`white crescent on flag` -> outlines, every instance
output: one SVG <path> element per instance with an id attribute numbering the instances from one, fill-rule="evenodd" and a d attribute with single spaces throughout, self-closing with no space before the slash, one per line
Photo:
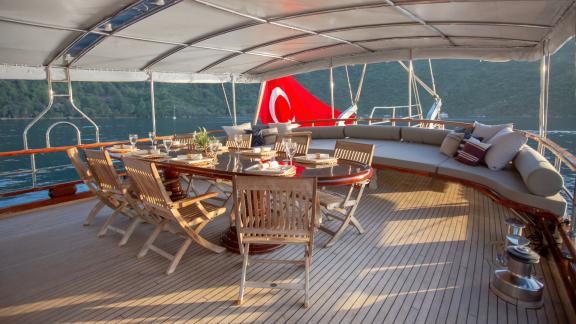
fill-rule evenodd
<path id="1" fill-rule="evenodd" d="M 277 98 L 281 96 L 282 97 L 286 100 L 290 109 L 291 112 L 292 109 L 288 97 L 284 91 L 279 87 L 275 87 L 272 91 L 270 96 L 269 103 L 269 109 L 271 118 L 273 119 L 275 123 L 281 123 L 278 119 L 276 115 L 275 105 L 276 103 Z M 295 117 L 293 117 L 291 121 L 293 122 L 295 121 Z"/>

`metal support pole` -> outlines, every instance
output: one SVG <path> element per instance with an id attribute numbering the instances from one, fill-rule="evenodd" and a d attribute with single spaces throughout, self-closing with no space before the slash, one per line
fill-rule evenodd
<path id="1" fill-rule="evenodd" d="M 233 114 L 233 125 L 236 126 L 237 124 L 237 114 L 236 95 L 236 86 L 235 79 L 233 76 L 232 81 L 232 100 L 233 106 L 232 104 Z"/>
<path id="2" fill-rule="evenodd" d="M 152 131 L 153 131 L 155 135 L 157 130 L 156 126 L 156 122 L 155 105 L 155 98 L 154 85 L 154 81 L 151 73 L 150 75 L 150 91 L 151 109 L 152 127 Z"/>
<path id="3" fill-rule="evenodd" d="M 356 93 L 354 101 L 354 105 L 357 105 L 359 101 L 361 93 L 363 87 L 363 83 L 364 81 L 367 68 L 367 64 L 364 64 L 361 74 L 358 87 Z"/>
<path id="4" fill-rule="evenodd" d="M 330 89 L 331 107 L 331 114 L 333 120 L 335 118 L 334 103 L 334 86 L 333 73 L 333 69 L 331 65 L 329 70 L 330 74 Z"/>
<path id="5" fill-rule="evenodd" d="M 544 139 L 547 138 L 548 109 L 549 97 L 550 69 L 550 55 L 548 49 L 548 42 L 544 42 L 543 47 L 543 55 L 541 60 L 540 69 L 540 87 L 539 110 L 539 136 Z M 544 146 L 539 142 L 538 148 L 540 153 L 544 153 Z"/>
<path id="6" fill-rule="evenodd" d="M 413 77 L 413 62 L 411 57 L 410 56 L 409 67 L 409 71 L 408 90 L 408 113 L 410 120 L 412 117 L 412 97 Z M 409 121 L 408 126 L 411 126 L 411 123 Z"/>
<path id="7" fill-rule="evenodd" d="M 251 124 L 255 125 L 257 124 L 260 110 L 261 107 L 264 94 L 264 92 L 266 85 L 266 81 L 262 81 L 260 86 L 259 95 L 255 112 L 253 119 L 253 123 Z"/>

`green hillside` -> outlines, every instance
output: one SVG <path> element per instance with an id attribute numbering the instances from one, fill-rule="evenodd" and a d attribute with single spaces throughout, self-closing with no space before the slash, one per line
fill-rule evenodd
<path id="1" fill-rule="evenodd" d="M 539 90 L 539 62 L 517 62 L 495 63 L 467 60 L 434 60 L 433 65 L 436 78 L 437 89 L 444 102 L 444 109 L 451 117 L 470 116 L 532 116 L 537 113 Z M 149 87 L 147 83 L 98 83 L 76 82 L 74 86 L 77 104 L 91 116 L 113 116 L 148 117 L 150 110 Z M 200 115 L 228 115 L 220 84 L 156 84 L 157 116 L 171 116 L 174 106 L 178 117 Z M 407 74 L 396 62 L 369 65 L 360 102 L 360 114 L 368 115 L 373 106 L 403 105 L 407 103 Z M 576 116 L 574 42 L 573 40 L 552 57 L 550 110 L 552 116 Z M 47 102 L 45 81 L 0 81 L 0 118 L 32 117 L 44 108 Z M 319 71 L 296 76 L 307 89 L 329 104 L 328 71 Z M 256 103 L 259 85 L 237 85 L 238 115 L 252 114 Z M 336 106 L 342 109 L 348 107 L 350 102 L 344 68 L 337 68 L 335 72 L 335 94 Z M 47 117 L 69 116 L 70 108 L 61 98 L 55 102 L 55 109 Z M 416 61 L 415 65 L 416 73 L 430 84 L 428 68 L 426 61 Z M 356 66 L 349 68 L 353 86 L 357 84 L 361 67 Z M 426 110 L 432 102 L 422 89 L 421 94 Z M 228 91 L 230 99 L 230 86 L 226 84 Z"/>

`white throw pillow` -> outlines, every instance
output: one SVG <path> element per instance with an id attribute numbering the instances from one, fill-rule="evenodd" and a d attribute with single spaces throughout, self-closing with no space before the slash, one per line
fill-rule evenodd
<path id="1" fill-rule="evenodd" d="M 247 130 L 251 130 L 251 124 L 249 123 L 246 123 L 235 126 L 222 126 L 223 129 L 227 135 L 229 137 L 233 136 L 237 134 L 245 134 L 246 129 Z"/>
<path id="2" fill-rule="evenodd" d="M 456 154 L 464 137 L 464 133 L 451 133 L 447 134 L 442 143 L 440 147 L 440 152 L 450 157 L 454 157 Z"/>
<path id="3" fill-rule="evenodd" d="M 527 141 L 527 137 L 521 132 L 516 132 L 506 128 L 507 129 L 503 129 L 487 141 L 491 146 L 484 158 L 484 160 L 489 169 L 494 170 L 501 170 L 507 166 L 510 161 L 512 161 Z"/>
<path id="4" fill-rule="evenodd" d="M 298 128 L 300 125 L 296 123 L 276 123 L 274 124 L 269 124 L 270 129 L 271 128 L 275 128 L 274 127 L 278 129 L 278 134 L 281 135 L 288 133 L 290 133 L 294 128 Z"/>
<path id="5" fill-rule="evenodd" d="M 482 141 L 485 142 L 493 137 L 500 131 L 507 128 L 511 130 L 514 128 L 512 123 L 497 125 L 487 125 L 480 123 L 476 121 L 474 124 L 474 129 L 471 136 L 478 138 L 482 138 Z"/>

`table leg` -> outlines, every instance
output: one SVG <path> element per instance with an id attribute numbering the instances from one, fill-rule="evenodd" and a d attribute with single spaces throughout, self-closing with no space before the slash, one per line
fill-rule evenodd
<path id="1" fill-rule="evenodd" d="M 181 184 L 179 180 L 179 172 L 175 170 L 167 168 L 168 169 L 164 169 L 164 178 L 167 183 L 166 186 L 166 190 L 171 192 L 171 197 L 172 201 L 180 200 L 186 198 L 186 192 L 182 188 Z"/>

